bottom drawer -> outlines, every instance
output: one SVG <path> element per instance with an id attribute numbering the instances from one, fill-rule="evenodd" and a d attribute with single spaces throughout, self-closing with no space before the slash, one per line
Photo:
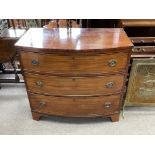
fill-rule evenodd
<path id="1" fill-rule="evenodd" d="M 91 117 L 108 115 L 116 113 L 119 113 L 120 107 L 120 94 L 107 96 L 91 97 L 58 97 L 50 96 L 38 95 L 30 94 L 30 101 L 31 107 L 33 112 L 37 112 L 45 114 L 57 115 L 62 116 L 82 117 Z"/>

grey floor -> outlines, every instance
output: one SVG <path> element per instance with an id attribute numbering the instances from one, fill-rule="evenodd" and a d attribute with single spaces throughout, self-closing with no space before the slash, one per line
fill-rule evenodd
<path id="1" fill-rule="evenodd" d="M 11 135 L 9 134 L 17 135 L 23 135 L 25 134 L 30 135 L 39 134 L 63 135 L 61 134 L 70 135 L 80 135 L 78 134 L 86 135 L 90 134 L 94 135 L 101 134 L 106 135 L 113 134 L 111 135 L 130 134 L 155 134 L 155 107 L 151 108 L 147 108 L 139 107 L 140 108 L 133 107 L 129 107 L 125 109 L 125 118 L 120 118 L 119 122 L 112 123 L 109 118 L 104 118 L 106 119 L 100 118 L 71 118 L 53 117 L 43 118 L 39 121 L 32 120 L 29 104 L 24 84 L 2 84 L 2 89 L 0 89 L 0 135 Z"/>

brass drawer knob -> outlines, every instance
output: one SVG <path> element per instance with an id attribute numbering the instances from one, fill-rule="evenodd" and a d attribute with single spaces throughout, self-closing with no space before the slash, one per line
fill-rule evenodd
<path id="1" fill-rule="evenodd" d="M 43 82 L 41 81 L 37 81 L 36 84 L 37 86 L 42 87 L 43 86 Z"/>
<path id="2" fill-rule="evenodd" d="M 146 41 L 142 40 L 139 42 L 143 43 Z"/>
<path id="3" fill-rule="evenodd" d="M 112 105 L 112 103 L 110 102 L 105 102 L 104 104 L 104 108 L 110 108 Z"/>
<path id="4" fill-rule="evenodd" d="M 106 87 L 107 88 L 113 88 L 114 84 L 114 82 L 109 82 L 105 85 Z"/>
<path id="5" fill-rule="evenodd" d="M 109 61 L 108 64 L 111 68 L 112 67 L 116 66 L 117 62 L 117 61 L 113 59 Z"/>
<path id="6" fill-rule="evenodd" d="M 46 103 L 42 101 L 40 102 L 39 103 L 39 108 L 45 107 L 46 105 Z"/>
<path id="7" fill-rule="evenodd" d="M 39 61 L 34 59 L 31 61 L 32 65 L 38 65 L 39 63 Z"/>

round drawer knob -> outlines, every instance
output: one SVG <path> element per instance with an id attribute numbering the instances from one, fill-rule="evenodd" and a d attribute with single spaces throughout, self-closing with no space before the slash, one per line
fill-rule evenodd
<path id="1" fill-rule="evenodd" d="M 104 104 L 104 108 L 110 108 L 112 104 L 111 102 L 105 102 Z"/>
<path id="2" fill-rule="evenodd" d="M 41 108 L 46 106 L 46 103 L 42 101 L 40 102 L 39 103 L 39 107 Z"/>
<path id="3" fill-rule="evenodd" d="M 109 66 L 112 67 L 116 66 L 117 62 L 117 61 L 113 59 L 114 60 L 110 60 L 108 63 Z"/>
<path id="4" fill-rule="evenodd" d="M 34 59 L 31 61 L 32 65 L 38 65 L 39 63 L 39 61 Z"/>
<path id="5" fill-rule="evenodd" d="M 142 51 L 145 52 L 146 51 L 143 47 Z"/>
<path id="6" fill-rule="evenodd" d="M 36 84 L 37 86 L 42 87 L 43 86 L 43 82 L 41 81 L 37 81 Z"/>
<path id="7" fill-rule="evenodd" d="M 144 40 L 139 41 L 142 43 L 144 43 Z"/>
<path id="8" fill-rule="evenodd" d="M 105 85 L 106 87 L 107 88 L 113 88 L 114 84 L 114 82 L 109 82 Z"/>

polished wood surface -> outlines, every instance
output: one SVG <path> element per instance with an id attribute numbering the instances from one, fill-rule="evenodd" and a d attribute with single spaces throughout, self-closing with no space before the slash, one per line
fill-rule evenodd
<path id="1" fill-rule="evenodd" d="M 10 40 L 8 39 L 6 40 L 5 38 L 5 40 L 0 38 L 0 63 L 2 63 L 10 61 L 16 54 L 16 50 L 14 46 L 14 45 L 17 40 L 11 39 Z"/>
<path id="2" fill-rule="evenodd" d="M 33 119 L 39 120 L 41 116 L 48 115 L 55 115 L 75 117 L 110 117 L 112 121 L 118 121 L 123 99 L 124 89 L 131 52 L 132 44 L 122 29 L 54 29 L 50 30 L 40 29 L 30 29 L 16 44 L 17 49 L 20 53 L 21 62 L 28 95 L 32 112 Z"/>
<path id="3" fill-rule="evenodd" d="M 28 90 L 33 93 L 36 93 L 50 95 L 58 95 L 56 94 L 63 95 L 67 95 L 71 96 L 73 95 L 77 96 L 84 95 L 91 95 L 91 96 L 107 94 L 112 94 L 117 92 L 121 92 L 124 80 L 124 76 L 122 75 L 101 76 L 94 77 L 96 76 L 90 77 L 66 77 L 52 76 L 32 74 L 27 74 L 26 73 L 25 78 L 27 82 Z"/>
<path id="4" fill-rule="evenodd" d="M 94 54 L 95 52 L 91 55 L 80 54 L 76 54 L 75 51 L 68 55 L 47 54 L 46 54 L 27 52 L 21 52 L 21 57 L 23 66 L 25 71 L 31 71 L 41 73 L 56 74 L 56 75 L 60 73 L 62 74 L 66 74 L 73 73 L 77 75 L 78 74 L 101 74 L 99 75 L 106 73 L 117 73 L 121 71 L 125 72 L 126 70 L 127 65 L 128 61 L 128 52 L 132 50 L 123 50 L 113 51 L 116 53 L 111 53 L 107 50 L 108 55 L 106 54 Z M 35 64 L 33 63 L 36 62 Z M 112 64 L 115 63 L 117 64 Z"/>
<path id="5" fill-rule="evenodd" d="M 121 19 L 120 24 L 124 27 L 149 27 L 147 26 L 151 27 L 149 26 L 155 26 L 155 19 Z"/>
<path id="6" fill-rule="evenodd" d="M 66 28 L 52 29 L 32 28 L 26 32 L 26 33 L 16 44 L 16 46 L 20 47 L 29 48 L 35 48 L 42 49 L 57 50 L 57 52 L 60 50 L 84 50 L 86 51 L 98 49 L 103 49 L 101 50 L 116 48 L 123 48 L 127 47 L 132 46 L 132 44 L 127 36 L 123 30 L 123 29 L 118 28 L 112 29 L 114 28 L 108 29 L 99 28 L 95 29 L 91 28 L 87 29 L 77 28 L 72 28 L 68 29 Z"/>
<path id="7" fill-rule="evenodd" d="M 15 56 L 16 52 L 15 46 L 14 45 L 17 41 L 19 38 L 20 37 L 25 33 L 25 30 L 17 29 L 18 30 L 10 29 L 6 29 L 8 30 L 4 30 L 6 31 L 0 35 L 0 61 L 1 63 L 9 61 Z"/>
<path id="8" fill-rule="evenodd" d="M 46 114 L 51 114 L 55 115 L 81 117 L 92 117 L 97 116 L 110 115 L 116 113 L 118 114 L 119 113 L 120 101 L 120 95 L 101 96 L 99 97 L 57 97 L 53 96 L 35 95 L 31 94 L 30 96 L 31 104 L 32 111 L 35 112 Z"/>

